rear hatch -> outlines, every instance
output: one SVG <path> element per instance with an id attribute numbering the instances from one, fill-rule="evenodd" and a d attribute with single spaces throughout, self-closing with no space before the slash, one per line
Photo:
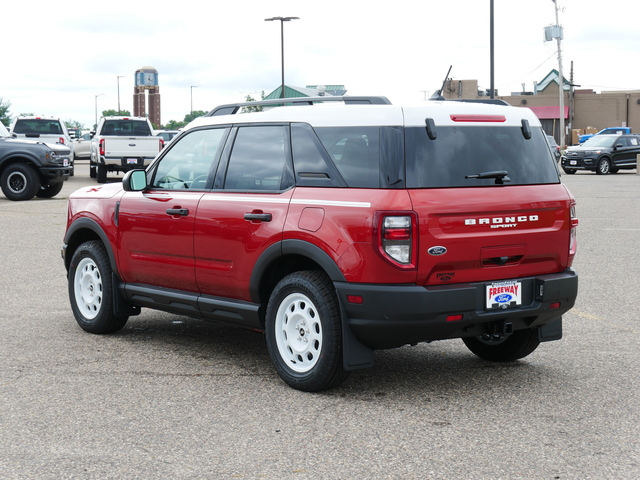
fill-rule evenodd
<path id="1" fill-rule="evenodd" d="M 528 109 L 487 106 L 477 108 L 469 115 L 462 113 L 423 119 L 421 126 L 405 128 L 406 176 L 414 211 L 418 213 L 418 284 L 425 285 L 504 280 L 561 272 L 572 264 L 572 208 L 574 201 L 567 189 L 560 182 L 555 160 L 551 154 L 539 123 Z M 470 108 L 461 104 L 461 110 Z"/>

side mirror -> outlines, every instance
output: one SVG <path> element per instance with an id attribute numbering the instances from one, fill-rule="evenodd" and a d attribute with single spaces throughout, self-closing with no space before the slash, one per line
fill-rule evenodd
<path id="1" fill-rule="evenodd" d="M 126 191 L 141 191 L 147 187 L 146 170 L 131 170 L 125 174 L 122 181 L 123 189 Z"/>

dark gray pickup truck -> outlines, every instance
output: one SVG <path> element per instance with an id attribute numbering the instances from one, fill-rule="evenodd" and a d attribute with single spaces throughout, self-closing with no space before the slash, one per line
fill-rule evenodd
<path id="1" fill-rule="evenodd" d="M 0 186 L 7 199 L 16 201 L 23 200 L 28 200 L 36 196 L 43 198 L 50 198 L 58 194 L 61 190 L 64 182 L 73 172 L 73 166 L 71 160 L 71 150 L 65 145 L 18 139 L 9 133 L 4 125 L 0 122 Z"/>

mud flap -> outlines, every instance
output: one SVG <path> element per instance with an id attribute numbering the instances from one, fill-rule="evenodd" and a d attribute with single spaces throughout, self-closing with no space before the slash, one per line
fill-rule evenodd
<path id="1" fill-rule="evenodd" d="M 562 317 L 560 317 L 549 324 L 541 326 L 538 330 L 538 337 L 540 342 L 543 342 L 559 340 L 562 338 Z"/>
<path id="2" fill-rule="evenodd" d="M 339 301 L 341 311 L 343 348 L 343 368 L 347 371 L 373 367 L 374 363 L 374 351 L 360 342 L 353 333 L 348 323 L 348 319 L 340 298 Z"/>

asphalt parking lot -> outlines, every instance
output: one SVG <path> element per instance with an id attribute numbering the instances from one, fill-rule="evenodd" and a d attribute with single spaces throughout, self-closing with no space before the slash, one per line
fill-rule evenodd
<path id="1" fill-rule="evenodd" d="M 9 479 L 637 479 L 640 471 L 640 325 L 637 320 L 640 307 L 640 177 L 635 170 L 604 176 L 583 172 L 561 177 L 578 200 L 579 250 L 574 266 L 580 274 L 580 292 L 576 307 L 565 316 L 563 340 L 544 344 L 523 361 L 501 365 L 485 362 L 472 355 L 459 340 L 377 352 L 375 368 L 354 372 L 341 388 L 318 394 L 301 393 L 286 386 L 274 372 L 261 334 L 152 311 L 131 318 L 123 330 L 114 335 L 98 336 L 85 333 L 76 325 L 68 303 L 65 271 L 59 254 L 66 223 L 66 197 L 78 187 L 93 183 L 83 162 L 56 198 L 13 203 L 0 194 L 0 243 L 2 247 L 0 334 L 0 478 Z"/>

